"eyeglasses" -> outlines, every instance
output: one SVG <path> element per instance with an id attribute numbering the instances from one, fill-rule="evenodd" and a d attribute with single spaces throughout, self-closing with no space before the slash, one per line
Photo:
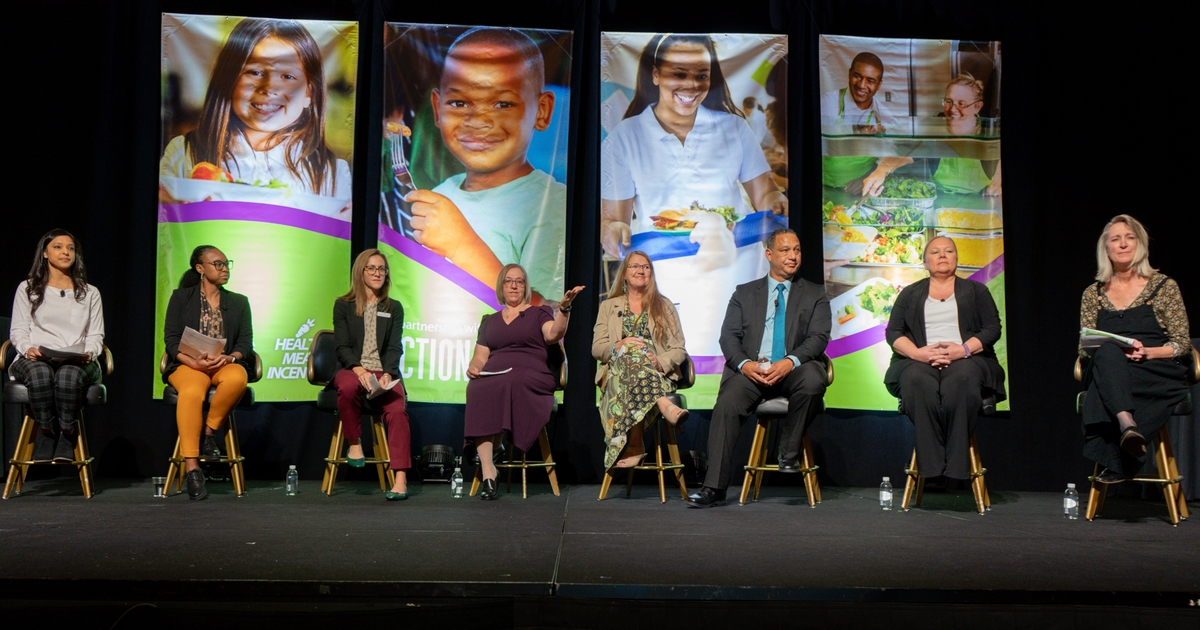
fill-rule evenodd
<path id="1" fill-rule="evenodd" d="M 370 275 L 374 275 L 379 274 L 386 276 L 389 272 L 389 268 L 385 266 L 381 267 L 377 266 L 367 266 L 364 270 L 366 274 Z"/>
<path id="2" fill-rule="evenodd" d="M 523 286 L 526 284 L 526 280 L 522 278 L 506 278 L 502 281 L 505 285 L 516 286 Z"/>
<path id="3" fill-rule="evenodd" d="M 232 268 L 234 264 L 234 260 L 218 261 L 213 261 L 205 262 L 205 264 L 209 264 L 213 266 L 217 271 L 227 270 Z"/>
<path id="4" fill-rule="evenodd" d="M 970 102 L 962 101 L 955 101 L 948 99 L 944 99 L 942 103 L 944 107 L 951 107 L 959 110 L 963 110 L 983 101 L 980 99 Z"/>
<path id="5" fill-rule="evenodd" d="M 652 267 L 648 264 L 628 264 L 627 268 L 634 271 L 649 271 Z"/>

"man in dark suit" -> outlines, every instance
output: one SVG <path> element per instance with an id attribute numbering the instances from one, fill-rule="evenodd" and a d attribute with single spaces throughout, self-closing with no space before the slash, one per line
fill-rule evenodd
<path id="1" fill-rule="evenodd" d="M 773 231 L 766 241 L 766 254 L 770 267 L 767 277 L 738 286 L 731 297 L 722 327 L 720 343 L 726 362 L 710 428 L 708 450 L 710 463 L 702 490 L 687 499 L 688 507 L 703 508 L 723 505 L 732 473 L 732 455 L 742 424 L 765 397 L 784 396 L 789 399 L 788 414 L 780 429 L 780 472 L 797 472 L 802 438 L 806 427 L 816 413 L 827 385 L 822 356 L 828 342 L 831 328 L 831 312 L 823 286 L 806 281 L 796 276 L 801 257 L 798 235 L 789 228 Z"/>

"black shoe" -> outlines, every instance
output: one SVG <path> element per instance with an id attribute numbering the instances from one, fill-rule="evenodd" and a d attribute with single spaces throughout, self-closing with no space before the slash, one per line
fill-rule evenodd
<path id="1" fill-rule="evenodd" d="M 482 487 L 478 494 L 482 500 L 489 501 L 496 500 L 498 497 L 498 487 L 495 479 L 483 479 Z"/>
<path id="2" fill-rule="evenodd" d="M 799 464 L 798 460 L 792 460 L 790 461 L 786 460 L 780 456 L 778 463 L 778 472 L 783 473 L 799 473 Z"/>
<path id="3" fill-rule="evenodd" d="M 54 452 L 53 460 L 56 462 L 65 462 L 69 463 L 75 461 L 75 454 L 76 444 L 78 440 L 78 433 L 69 433 L 64 431 L 59 434 Z"/>
<path id="4" fill-rule="evenodd" d="M 221 459 L 221 453 L 215 435 L 206 435 L 203 436 L 200 452 L 201 458 L 206 459 Z"/>
<path id="5" fill-rule="evenodd" d="M 1108 469 L 1104 469 L 1094 480 L 1102 484 L 1111 484 L 1120 483 L 1126 480 L 1124 476 Z"/>
<path id="6" fill-rule="evenodd" d="M 726 491 L 713 489 L 708 487 L 702 487 L 700 491 L 688 497 L 686 501 L 689 508 L 707 508 L 721 506 L 725 505 Z"/>
<path id="7" fill-rule="evenodd" d="M 1140 457 L 1146 454 L 1146 441 L 1143 435 L 1134 428 L 1130 428 L 1123 431 L 1120 441 L 1120 448 L 1131 456 Z"/>
<path id="8" fill-rule="evenodd" d="M 208 493 L 205 487 L 205 478 L 203 472 L 198 468 L 186 473 L 184 479 L 186 484 L 189 497 L 192 500 L 201 500 L 206 498 Z"/>
<path id="9" fill-rule="evenodd" d="M 35 463 L 44 463 L 52 461 L 55 454 L 56 446 L 56 438 L 54 434 L 45 432 L 40 429 L 35 429 L 35 447 L 30 460 Z"/>

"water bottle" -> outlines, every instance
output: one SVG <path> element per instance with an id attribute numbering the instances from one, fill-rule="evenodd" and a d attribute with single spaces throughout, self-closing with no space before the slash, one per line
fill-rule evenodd
<path id="1" fill-rule="evenodd" d="M 464 494 L 464 487 L 463 476 L 461 470 L 461 457 L 456 457 L 455 462 L 455 468 L 450 480 L 450 485 L 452 498 L 459 499 L 463 498 Z"/>
<path id="2" fill-rule="evenodd" d="M 1074 483 L 1068 483 L 1064 496 L 1063 503 L 1064 516 L 1070 520 L 1074 520 L 1078 519 L 1079 501 L 1079 496 Z"/>
<path id="3" fill-rule="evenodd" d="M 295 465 L 290 465 L 286 475 L 285 492 L 287 496 L 296 496 L 298 492 L 298 472 Z"/>
<path id="4" fill-rule="evenodd" d="M 880 487 L 879 496 L 880 505 L 883 510 L 888 511 L 892 510 L 892 503 L 893 489 L 889 477 L 885 476 Z"/>

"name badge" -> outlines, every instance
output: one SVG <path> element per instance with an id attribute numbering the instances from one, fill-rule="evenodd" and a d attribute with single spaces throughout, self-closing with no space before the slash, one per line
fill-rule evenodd
<path id="1" fill-rule="evenodd" d="M 390 312 L 377 312 L 377 316 L 379 317 L 390 318 L 391 316 Z"/>

